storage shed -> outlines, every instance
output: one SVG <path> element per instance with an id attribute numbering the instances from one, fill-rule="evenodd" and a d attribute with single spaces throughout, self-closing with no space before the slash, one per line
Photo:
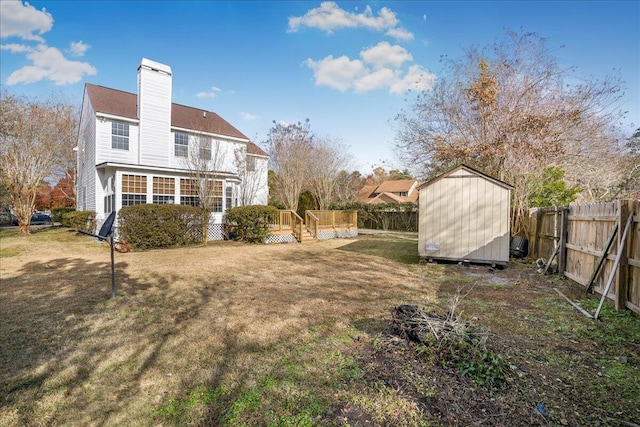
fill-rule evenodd
<path id="1" fill-rule="evenodd" d="M 510 239 L 510 194 L 512 186 L 465 165 L 461 165 L 419 186 L 419 208 L 418 212 L 419 256 L 429 260 L 447 260 L 494 264 L 505 264 L 509 261 Z"/>

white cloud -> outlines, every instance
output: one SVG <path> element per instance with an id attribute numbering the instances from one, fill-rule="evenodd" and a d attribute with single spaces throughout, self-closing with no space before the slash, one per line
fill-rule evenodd
<path id="1" fill-rule="evenodd" d="M 412 33 L 403 28 L 390 28 L 385 34 L 396 39 L 408 41 L 409 40 L 413 40 L 414 36 Z"/>
<path id="2" fill-rule="evenodd" d="M 86 75 L 93 75 L 97 72 L 95 68 L 86 62 L 73 61 L 66 58 L 58 48 L 47 46 L 46 42 L 41 35 L 51 30 L 54 22 L 52 15 L 44 9 L 38 10 L 26 2 L 19 0 L 0 0 L 0 38 L 16 37 L 28 42 L 37 42 L 32 45 L 26 44 L 11 43 L 0 45 L 0 49 L 8 51 L 14 54 L 26 54 L 27 59 L 31 61 L 33 65 L 28 65 L 12 72 L 6 80 L 6 85 L 25 84 L 33 83 L 43 80 L 50 80 L 57 85 L 64 85 L 78 82 Z M 83 56 L 89 46 L 81 41 L 71 43 L 67 51 L 76 56 Z"/>
<path id="3" fill-rule="evenodd" d="M 221 92 L 220 88 L 214 86 L 207 92 L 200 92 L 195 95 L 199 98 L 215 98 L 219 92 Z"/>
<path id="4" fill-rule="evenodd" d="M 366 6 L 364 12 L 360 13 L 352 13 L 340 8 L 334 1 L 325 1 L 317 8 L 309 10 L 305 15 L 298 17 L 289 17 L 288 32 L 296 32 L 303 27 L 316 28 L 330 34 L 339 29 L 346 28 L 365 28 L 381 32 L 385 30 L 387 35 L 404 40 L 408 40 L 413 39 L 413 34 L 403 28 L 398 26 L 399 22 L 394 12 L 384 6 L 375 17 L 370 6 Z"/>
<path id="5" fill-rule="evenodd" d="M 374 68 L 379 68 L 389 66 L 396 68 L 400 67 L 404 62 L 413 60 L 412 55 L 404 48 L 398 45 L 390 45 L 388 42 L 384 41 L 379 43 L 375 46 L 361 52 L 360 56 L 365 62 L 374 66 Z"/>
<path id="6" fill-rule="evenodd" d="M 33 62 L 33 65 L 23 67 L 11 73 L 7 79 L 6 84 L 11 85 L 22 83 L 29 84 L 45 79 L 51 80 L 57 85 L 62 85 L 76 83 L 80 81 L 84 75 L 95 75 L 97 71 L 94 67 L 85 62 L 71 61 L 64 57 L 61 51 L 56 48 L 41 44 L 36 48 L 29 48 L 21 51 L 27 52 L 27 58 Z"/>
<path id="7" fill-rule="evenodd" d="M 416 64 L 411 66 L 406 74 L 401 78 L 395 81 L 390 87 L 390 93 L 400 95 L 404 93 L 408 90 L 412 90 L 425 91 L 430 90 L 433 88 L 436 78 L 435 74 L 432 73 Z"/>
<path id="8" fill-rule="evenodd" d="M 249 113 L 243 112 L 241 112 L 241 115 L 243 119 L 250 121 L 254 121 L 259 119 L 260 117 L 257 115 Z"/>
<path id="9" fill-rule="evenodd" d="M 85 52 L 90 48 L 90 46 L 81 41 L 77 41 L 79 42 L 71 42 L 70 45 L 69 50 L 74 56 L 78 56 L 79 57 L 84 56 Z"/>
<path id="10" fill-rule="evenodd" d="M 33 48 L 27 45 L 21 44 L 12 43 L 8 44 L 4 44 L 0 45 L 0 50 L 7 50 L 11 52 L 12 53 L 19 53 L 32 52 Z"/>
<path id="11" fill-rule="evenodd" d="M 386 68 L 382 68 L 366 74 L 359 78 L 353 83 L 354 89 L 356 93 L 365 93 L 374 90 L 389 86 L 397 80 L 396 71 Z"/>
<path id="12" fill-rule="evenodd" d="M 334 58 L 330 55 L 317 62 L 310 59 L 306 59 L 305 63 L 308 67 L 314 70 L 315 84 L 328 86 L 343 92 L 352 87 L 355 80 L 365 75 L 367 71 L 362 61 L 358 60 L 351 60 L 346 56 L 342 56 L 338 58 Z"/>
<path id="13" fill-rule="evenodd" d="M 361 53 L 363 60 L 368 52 L 372 62 L 357 60 L 352 60 L 345 56 L 334 58 L 330 55 L 319 61 L 307 59 L 304 64 L 314 71 L 315 85 L 320 86 L 326 86 L 344 92 L 351 89 L 356 93 L 365 93 L 376 89 L 388 88 L 390 93 L 400 95 L 410 89 L 415 90 L 431 90 L 435 79 L 435 75 L 415 64 L 410 66 L 406 73 L 399 67 L 403 61 L 390 62 L 387 66 L 382 66 L 382 59 L 369 50 Z M 376 65 L 372 67 L 368 65 Z"/>
<path id="14" fill-rule="evenodd" d="M 38 10 L 26 2 L 23 4 L 21 0 L 2 0 L 0 3 L 0 38 L 17 37 L 26 40 L 44 42 L 44 40 L 40 35 L 50 31 L 53 25 L 53 18 L 51 14 L 47 12 L 45 8 Z"/>

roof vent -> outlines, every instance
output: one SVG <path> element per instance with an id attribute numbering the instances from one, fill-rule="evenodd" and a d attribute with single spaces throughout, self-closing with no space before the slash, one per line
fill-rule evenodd
<path id="1" fill-rule="evenodd" d="M 206 118 L 206 111 L 203 111 L 203 118 Z"/>

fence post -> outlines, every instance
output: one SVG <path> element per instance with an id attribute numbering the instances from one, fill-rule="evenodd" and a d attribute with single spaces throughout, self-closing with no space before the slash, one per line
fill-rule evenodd
<path id="1" fill-rule="evenodd" d="M 629 244 L 625 244 L 623 248 L 622 234 L 624 234 L 620 228 L 617 241 L 618 241 L 617 251 L 622 251 L 617 271 L 615 286 L 615 309 L 625 308 L 627 299 L 628 287 L 628 264 Z M 619 200 L 618 223 L 622 229 L 627 221 L 629 216 L 633 214 L 631 200 Z M 625 243 L 629 243 L 632 233 L 628 233 L 627 240 Z"/>
<path id="2" fill-rule="evenodd" d="M 535 215 L 535 228 L 533 229 L 533 233 L 530 238 L 531 242 L 530 246 L 531 250 L 531 254 L 533 258 L 539 258 L 540 256 L 539 250 L 540 238 L 540 234 L 541 224 L 543 216 L 542 208 L 537 208 Z"/>
<path id="3" fill-rule="evenodd" d="M 561 207 L 561 216 L 560 233 L 559 240 L 558 244 L 560 245 L 558 263 L 558 274 L 564 274 L 566 268 L 566 264 L 567 252 L 566 245 L 568 237 L 567 224 L 568 226 L 568 217 L 569 207 Z"/>

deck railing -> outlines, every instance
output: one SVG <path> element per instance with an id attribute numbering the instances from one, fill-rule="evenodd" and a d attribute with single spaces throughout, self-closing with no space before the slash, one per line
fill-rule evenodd
<path id="1" fill-rule="evenodd" d="M 305 213 L 305 223 L 307 231 L 311 234 L 313 238 L 317 238 L 318 234 L 319 224 L 319 218 L 315 214 L 308 210 Z"/>
<path id="2" fill-rule="evenodd" d="M 269 229 L 274 233 L 279 234 L 286 234 L 291 233 L 297 240 L 301 242 L 305 234 L 305 229 L 311 237 L 316 239 L 321 230 L 336 229 L 352 229 L 357 228 L 357 211 L 306 210 L 304 219 L 292 210 L 280 210 L 277 214 L 273 215 L 270 219 Z"/>
<path id="3" fill-rule="evenodd" d="M 353 228 L 357 227 L 357 211 L 327 210 L 311 210 L 305 211 L 312 214 L 318 219 L 318 229 L 339 228 Z"/>

